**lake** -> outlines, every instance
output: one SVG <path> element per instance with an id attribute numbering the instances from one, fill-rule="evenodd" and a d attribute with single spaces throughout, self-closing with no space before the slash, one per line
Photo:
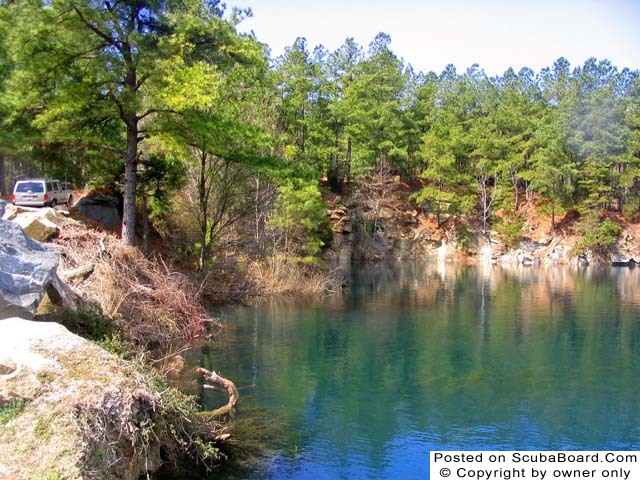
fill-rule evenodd
<path id="1" fill-rule="evenodd" d="M 215 311 L 226 327 L 216 340 L 188 356 L 187 364 L 216 370 L 237 384 L 241 397 L 231 453 L 235 461 L 213 474 L 214 478 L 332 479 L 337 478 L 428 479 L 429 450 L 639 450 L 640 442 L 640 269 L 586 269 L 483 266 L 464 267 L 447 264 L 402 263 L 355 267 L 351 285 L 341 294 L 320 301 L 270 301 L 251 307 L 234 307 Z M 185 386 L 199 396 L 205 408 L 214 408 L 226 402 L 224 394 L 202 391 L 194 379 L 187 376 Z"/>

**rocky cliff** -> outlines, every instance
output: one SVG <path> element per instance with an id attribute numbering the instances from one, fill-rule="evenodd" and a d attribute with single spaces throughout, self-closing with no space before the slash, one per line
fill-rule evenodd
<path id="1" fill-rule="evenodd" d="M 613 245 L 606 249 L 576 249 L 582 237 L 575 213 L 571 212 L 559 218 L 555 231 L 551 227 L 551 219 L 532 203 L 520 206 L 519 213 L 523 221 L 517 241 L 507 242 L 494 229 L 483 234 L 479 220 L 470 217 L 463 219 L 443 216 L 439 225 L 434 216 L 427 214 L 410 199 L 414 189 L 396 177 L 390 177 L 377 188 L 355 183 L 345 195 L 332 195 L 328 198 L 333 235 L 333 242 L 326 255 L 327 260 L 345 270 L 352 261 L 403 259 L 430 259 L 442 261 L 458 261 L 532 265 L 536 264 L 607 265 L 634 265 L 640 261 L 640 224 L 628 222 L 619 217 L 612 218 L 621 230 Z"/>

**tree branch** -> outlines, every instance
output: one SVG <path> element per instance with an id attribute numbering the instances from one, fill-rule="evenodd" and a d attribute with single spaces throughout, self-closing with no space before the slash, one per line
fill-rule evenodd
<path id="1" fill-rule="evenodd" d="M 136 84 L 135 88 L 136 92 L 144 83 L 150 76 L 150 73 L 147 73 L 143 74 Z"/>
<path id="2" fill-rule="evenodd" d="M 120 50 L 120 47 L 117 41 L 107 34 L 103 32 L 97 27 L 87 20 L 79 9 L 78 7 L 74 6 L 73 9 L 76 13 L 78 17 L 81 21 L 88 28 L 97 35 L 104 40 L 110 45 Z"/>
<path id="3" fill-rule="evenodd" d="M 227 379 L 219 375 L 214 371 L 210 371 L 203 368 L 198 368 L 197 372 L 201 374 L 205 380 L 209 381 L 221 386 L 228 392 L 229 400 L 227 404 L 211 412 L 203 412 L 203 415 L 209 418 L 219 417 L 226 414 L 233 414 L 235 411 L 235 407 L 239 400 L 239 393 L 234 383 Z M 205 384 L 204 389 L 216 389 L 213 386 Z"/>

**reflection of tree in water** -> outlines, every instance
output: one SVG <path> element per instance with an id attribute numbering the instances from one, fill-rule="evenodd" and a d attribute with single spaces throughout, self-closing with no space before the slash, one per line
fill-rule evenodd
<path id="1" fill-rule="evenodd" d="M 209 350 L 209 363 L 219 363 L 239 387 L 251 386 L 241 393 L 244 402 L 259 406 L 289 429 L 273 442 L 281 448 L 306 452 L 300 456 L 315 455 L 338 470 L 355 461 L 374 469 L 385 469 L 403 454 L 389 446 L 409 440 L 419 458 L 427 442 L 454 447 L 487 447 L 520 449 L 633 447 L 640 421 L 640 405 L 635 391 L 640 378 L 640 322 L 632 284 L 638 285 L 637 271 L 592 272 L 552 269 L 436 266 L 411 263 L 365 269 L 355 274 L 352 288 L 342 297 L 303 305 L 275 303 L 227 311 L 227 333 Z"/>

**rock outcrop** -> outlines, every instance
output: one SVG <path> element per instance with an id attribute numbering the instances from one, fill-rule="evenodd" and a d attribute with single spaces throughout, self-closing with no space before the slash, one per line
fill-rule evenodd
<path id="1" fill-rule="evenodd" d="M 0 219 L 0 275 L 0 319 L 15 316 L 29 318 L 33 316 L 56 272 L 60 258 L 53 248 L 33 240 L 26 235 L 18 224 Z"/>
<path id="2" fill-rule="evenodd" d="M 441 214 L 437 224 L 435 215 L 428 215 L 410 200 L 415 188 L 389 176 L 381 184 L 374 179 L 364 182 L 353 182 L 346 196 L 333 196 L 328 199 L 331 208 L 328 213 L 333 232 L 333 241 L 324 258 L 347 274 L 350 261 L 366 261 L 426 259 L 444 262 L 464 261 L 526 266 L 549 265 L 565 265 L 582 266 L 593 265 L 636 266 L 640 261 L 640 225 L 628 222 L 621 218 L 616 219 L 622 230 L 612 248 L 600 251 L 575 248 L 582 237 L 582 230 L 576 227 L 580 215 L 569 210 L 563 219 L 557 219 L 556 231 L 552 233 L 550 216 L 538 210 L 534 201 L 520 206 L 519 213 L 524 219 L 520 241 L 506 245 L 496 231 L 481 232 L 481 222 L 471 217 L 460 218 Z"/>
<path id="3" fill-rule="evenodd" d="M 145 377 L 129 364 L 92 343 L 71 333 L 64 327 L 56 323 L 35 322 L 16 318 L 0 320 L 0 407 L 17 406 L 16 414 L 0 427 L 0 478 L 16 480 L 42 478 L 86 479 L 135 479 L 158 466 L 160 461 L 160 443 L 162 423 L 160 417 L 162 402 Z"/>

